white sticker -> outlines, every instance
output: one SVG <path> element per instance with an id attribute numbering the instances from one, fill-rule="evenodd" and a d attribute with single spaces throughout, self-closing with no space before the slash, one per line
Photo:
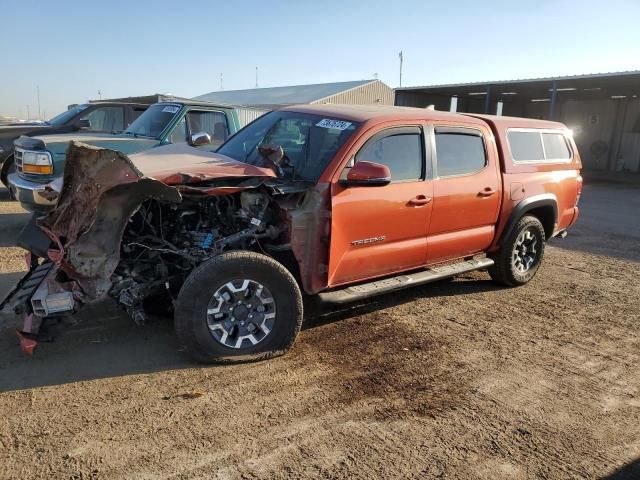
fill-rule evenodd
<path id="1" fill-rule="evenodd" d="M 162 112 L 166 112 L 174 114 L 178 112 L 180 108 L 181 107 L 175 106 L 165 106 L 162 111 Z"/>
<path id="2" fill-rule="evenodd" d="M 324 119 L 317 123 L 316 126 L 329 129 L 345 130 L 350 127 L 353 123 L 344 121 L 328 119 Z"/>

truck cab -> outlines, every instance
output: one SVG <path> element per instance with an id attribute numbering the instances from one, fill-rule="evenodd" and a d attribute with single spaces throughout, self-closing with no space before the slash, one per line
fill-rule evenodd
<path id="1" fill-rule="evenodd" d="M 112 149 L 127 154 L 131 154 L 164 145 L 186 143 L 196 146 L 201 149 L 213 151 L 241 127 L 241 118 L 236 107 L 210 104 L 206 102 L 181 100 L 156 103 L 151 106 L 120 134 L 107 133 L 81 132 L 42 136 L 20 137 L 14 142 L 15 152 L 15 172 L 8 175 L 9 188 L 14 196 L 26 210 L 37 212 L 46 212 L 53 207 L 54 203 L 46 194 L 48 184 L 63 175 L 66 151 L 70 142 L 75 141 L 99 147 Z"/>

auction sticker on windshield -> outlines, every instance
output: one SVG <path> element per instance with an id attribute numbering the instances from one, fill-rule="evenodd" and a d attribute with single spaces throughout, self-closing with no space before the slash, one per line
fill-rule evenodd
<path id="1" fill-rule="evenodd" d="M 332 129 L 345 130 L 350 127 L 353 123 L 344 121 L 328 119 L 324 119 L 315 125 L 323 128 Z"/>
<path id="2" fill-rule="evenodd" d="M 163 108 L 162 112 L 175 113 L 179 111 L 180 107 L 176 106 L 167 106 Z"/>

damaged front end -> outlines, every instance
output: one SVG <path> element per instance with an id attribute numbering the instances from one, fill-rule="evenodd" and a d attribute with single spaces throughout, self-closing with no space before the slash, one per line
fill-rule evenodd
<path id="1" fill-rule="evenodd" d="M 68 149 L 63 182 L 59 194 L 54 187 L 45 193 L 57 197 L 57 207 L 45 216 L 31 221 L 22 232 L 18 245 L 28 250 L 28 273 L 1 304 L 0 309 L 22 315 L 26 318 L 23 336 L 33 339 L 33 317 L 45 318 L 70 313 L 83 304 L 110 296 L 120 303 L 136 323 L 144 323 L 150 299 L 168 300 L 169 307 L 189 273 L 206 259 L 231 249 L 267 251 L 277 254 L 304 247 L 305 242 L 300 233 L 292 243 L 291 232 L 301 229 L 291 211 L 304 204 L 304 197 L 315 188 L 309 184 L 278 185 L 273 183 L 275 175 L 270 170 L 243 164 L 214 154 L 204 154 L 186 146 L 167 150 L 163 159 L 159 148 L 156 157 L 142 155 L 139 163 L 116 151 L 72 143 Z M 164 168 L 151 169 L 152 162 L 164 162 Z M 167 168 L 167 162 L 181 167 Z M 312 231 L 309 238 L 318 236 Z"/>

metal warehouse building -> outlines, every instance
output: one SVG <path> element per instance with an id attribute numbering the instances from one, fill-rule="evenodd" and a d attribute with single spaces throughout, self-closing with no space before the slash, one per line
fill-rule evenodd
<path id="1" fill-rule="evenodd" d="M 640 81 L 640 71 L 623 72 L 518 80 L 399 88 L 395 90 L 395 104 L 401 106 L 424 107 L 432 105 L 438 110 L 493 114 L 557 120 L 564 123 L 572 130 L 582 158 L 585 170 L 604 172 L 627 172 L 640 173 Z"/>
<path id="2" fill-rule="evenodd" d="M 330 83 L 250 89 L 245 90 L 217 91 L 195 97 L 195 99 L 218 103 L 247 106 L 258 108 L 273 109 L 288 105 L 299 104 L 370 104 L 393 105 L 394 91 L 382 81 L 375 80 L 366 80 Z"/>

